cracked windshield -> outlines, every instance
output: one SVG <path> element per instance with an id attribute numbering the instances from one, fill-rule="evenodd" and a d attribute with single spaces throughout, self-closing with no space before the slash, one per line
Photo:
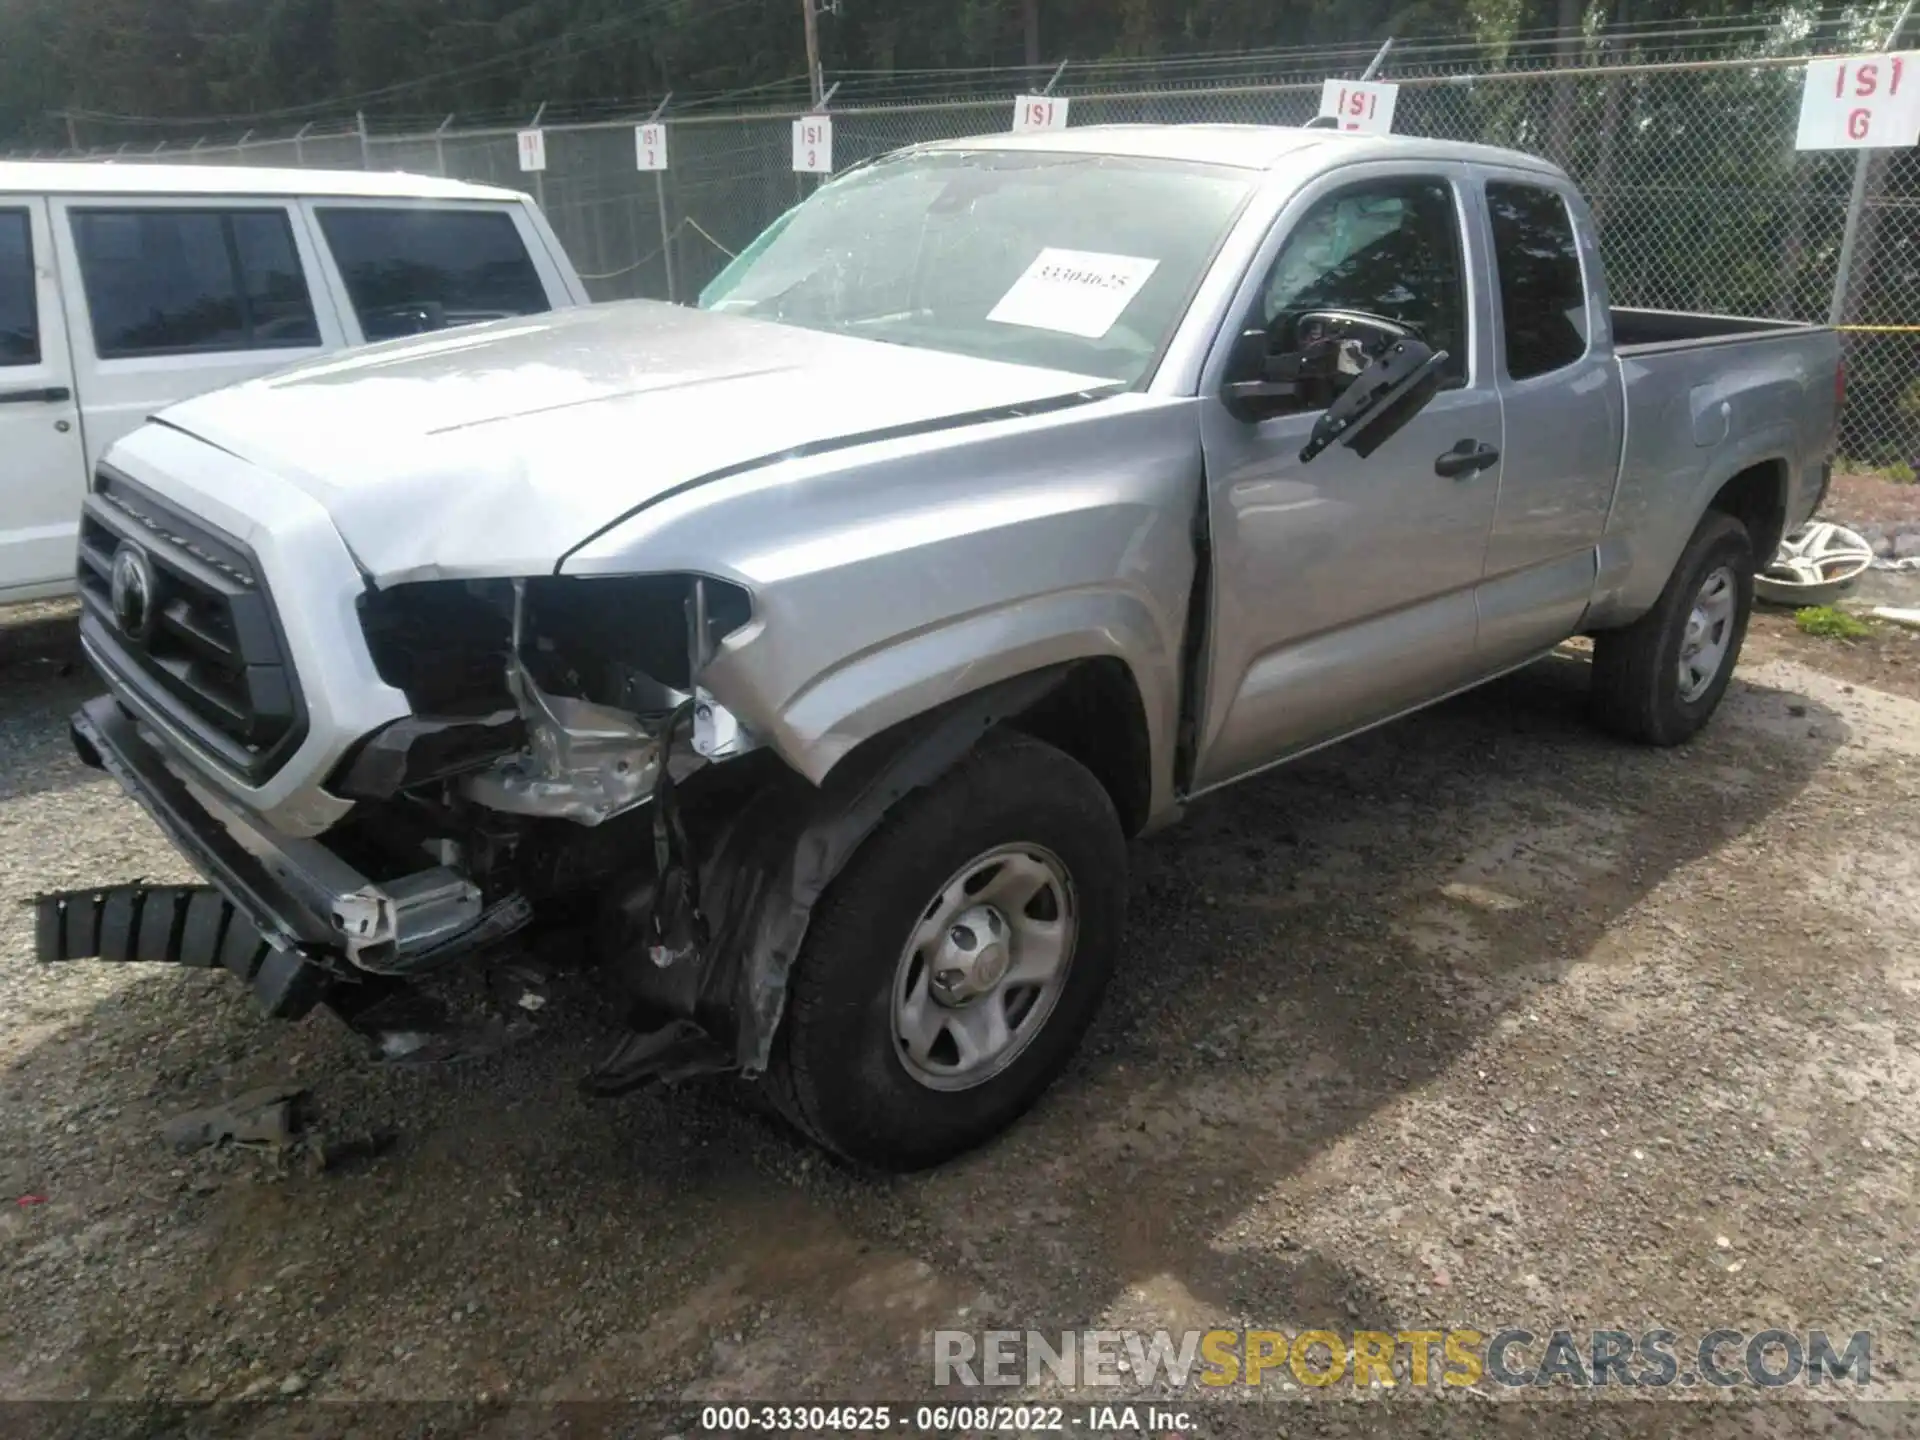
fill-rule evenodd
<path id="1" fill-rule="evenodd" d="M 711 286 L 700 302 L 705 308 L 893 343 L 1068 371 L 1131 384 L 1147 373 L 1251 188 L 1242 173 L 1219 168 L 1063 154 L 939 153 L 882 162 L 827 186 L 781 221 Z"/>

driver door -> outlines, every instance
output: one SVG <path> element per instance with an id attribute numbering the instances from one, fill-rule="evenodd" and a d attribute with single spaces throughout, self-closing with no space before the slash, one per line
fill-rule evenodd
<path id="1" fill-rule="evenodd" d="M 1336 444 L 1305 465 L 1298 459 L 1319 411 L 1284 411 L 1253 422 L 1234 417 L 1219 398 L 1227 370 L 1217 345 L 1201 405 L 1214 556 L 1213 635 L 1195 790 L 1210 788 L 1443 695 L 1478 678 L 1475 601 L 1499 489 L 1502 414 L 1488 346 L 1490 303 L 1477 279 L 1486 272 L 1467 210 L 1466 176 L 1459 166 L 1368 166 L 1346 167 L 1303 191 L 1283 212 L 1253 268 L 1228 337 L 1316 308 L 1363 311 L 1404 324 L 1450 359 L 1440 390 L 1423 410 L 1365 459 Z M 1440 459 L 1464 444 L 1487 462 L 1464 472 Z"/>

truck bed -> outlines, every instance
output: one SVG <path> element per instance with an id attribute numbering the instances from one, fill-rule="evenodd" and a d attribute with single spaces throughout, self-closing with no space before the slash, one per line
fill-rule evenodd
<path id="1" fill-rule="evenodd" d="M 1775 336 L 1802 335 L 1821 327 L 1798 322 L 1697 312 L 1679 312 L 1614 306 L 1610 311 L 1617 354 L 1643 354 L 1662 350 Z"/>
<path id="2" fill-rule="evenodd" d="M 1610 591 L 1604 579 L 1593 614 L 1604 624 L 1611 606 L 1630 618 L 1653 603 L 1708 498 L 1732 478 L 1751 468 L 1765 472 L 1765 485 L 1784 501 L 1783 531 L 1802 523 L 1818 502 L 1839 399 L 1840 337 L 1830 327 L 1742 317 L 1615 308 L 1613 315 L 1626 424 L 1618 485 L 1601 567 L 1622 577 L 1618 590 Z M 1755 548 L 1771 554 L 1764 538 Z"/>

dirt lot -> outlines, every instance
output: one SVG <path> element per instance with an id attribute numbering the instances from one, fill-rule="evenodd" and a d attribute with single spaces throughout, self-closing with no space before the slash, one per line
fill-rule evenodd
<path id="1" fill-rule="evenodd" d="M 1583 663 L 1566 658 L 1198 805 L 1180 826 L 1133 847 L 1133 919 L 1116 983 L 1086 1051 L 1039 1110 L 1000 1143 L 932 1175 L 878 1180 L 827 1162 L 717 1085 L 602 1104 L 573 1088 L 610 1017 L 582 997 L 522 1048 L 452 1070 L 377 1070 L 329 1014 L 276 1027 L 222 975 L 151 967 L 33 966 L 25 899 L 40 889 L 183 873 L 137 809 L 69 756 L 62 718 L 90 689 L 58 617 L 0 632 L 0 1397 L 413 1398 L 905 1399 L 929 1393 L 931 1328 L 1528 1326 L 1873 1330 L 1874 1395 L 1899 1396 L 1920 1376 L 1920 952 L 1920 693 L 1906 652 L 1867 665 L 1765 620 L 1715 727 L 1683 752 L 1625 749 L 1582 724 Z M 283 1173 L 252 1151 L 172 1154 L 159 1135 L 169 1116 L 280 1079 L 306 1085 L 329 1133 L 394 1132 L 388 1155 L 332 1174 Z M 1802 1388 L 1766 1406 L 1589 1403 L 1530 1417 L 1511 1433 L 1912 1433 L 1920 1411 L 1898 1403 L 1813 1404 Z M 1197 1428 L 1271 1435 L 1420 1427 L 1486 1433 L 1485 1404 L 1223 1408 Z"/>
<path id="2" fill-rule="evenodd" d="M 1920 520 L 1920 483 L 1891 481 L 1881 476 L 1843 473 L 1834 476 L 1821 516 L 1849 525 L 1878 524 L 1889 529 L 1900 529 Z"/>

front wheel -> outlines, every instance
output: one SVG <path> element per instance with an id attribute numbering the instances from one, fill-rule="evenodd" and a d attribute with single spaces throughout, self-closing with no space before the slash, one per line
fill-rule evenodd
<path id="1" fill-rule="evenodd" d="M 866 841 L 823 896 L 789 978 L 789 999 L 767 1078 L 773 1100 L 788 1119 L 825 1146 L 861 1163 L 901 1170 L 933 1165 L 991 1137 L 1025 1111 L 1061 1071 L 1090 1022 L 1110 971 L 1125 913 L 1126 845 L 1114 807 L 1098 781 L 1080 763 L 1053 747 L 1016 734 L 995 733 L 936 784 L 907 798 Z"/>
<path id="2" fill-rule="evenodd" d="M 1591 701 L 1598 721 L 1614 732 L 1643 743 L 1669 747 L 1689 739 L 1707 722 L 1720 702 L 1738 660 L 1753 603 L 1754 554 L 1748 529 L 1736 518 L 1721 512 L 1709 512 L 1695 531 L 1654 607 L 1631 626 L 1595 635 Z"/>

